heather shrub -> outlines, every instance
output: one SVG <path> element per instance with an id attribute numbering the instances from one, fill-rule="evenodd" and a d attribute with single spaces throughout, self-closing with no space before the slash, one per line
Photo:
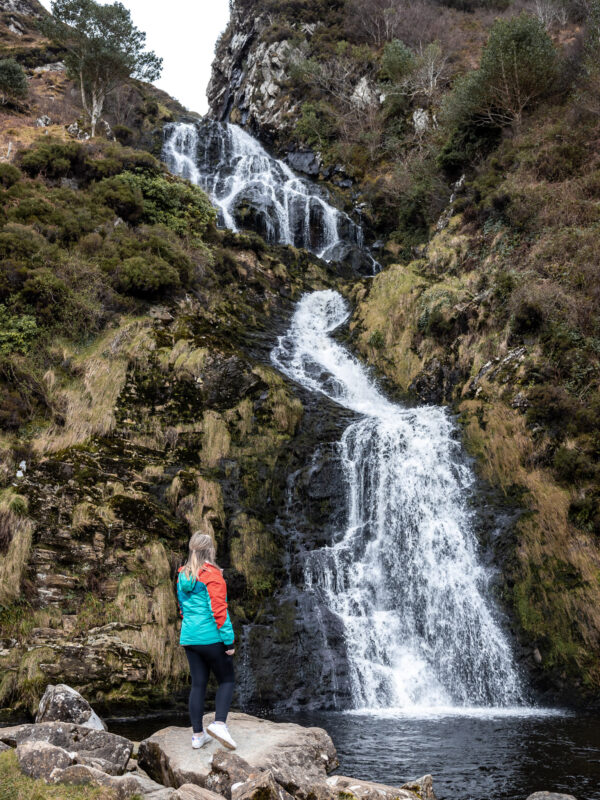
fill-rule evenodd
<path id="1" fill-rule="evenodd" d="M 16 184 L 21 178 L 21 173 L 19 169 L 12 164 L 6 163 L 2 163 L 0 166 L 0 186 L 7 189 Z"/>

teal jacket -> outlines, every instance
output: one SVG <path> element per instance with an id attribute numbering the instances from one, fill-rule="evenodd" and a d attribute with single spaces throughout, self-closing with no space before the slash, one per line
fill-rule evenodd
<path id="1" fill-rule="evenodd" d="M 177 584 L 177 594 L 182 621 L 180 645 L 202 645 L 222 643 L 230 647 L 234 645 L 234 633 L 227 607 L 227 590 L 225 581 L 219 568 L 205 561 L 204 567 L 199 572 L 196 578 L 186 576 L 180 568 Z"/>

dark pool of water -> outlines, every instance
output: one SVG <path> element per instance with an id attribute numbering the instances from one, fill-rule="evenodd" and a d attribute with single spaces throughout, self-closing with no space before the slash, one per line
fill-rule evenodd
<path id="1" fill-rule="evenodd" d="M 277 717 L 278 721 L 290 721 L 327 728 L 338 750 L 341 774 L 396 785 L 427 773 L 434 775 L 434 787 L 439 800 L 525 800 L 531 793 L 542 790 L 572 794 L 579 800 L 600 800 L 600 717 L 575 715 L 523 716 L 432 716 L 421 718 L 402 716 L 374 716 L 357 713 L 345 714 L 326 712 Z M 172 724 L 188 726 L 185 714 L 171 714 L 140 720 L 109 721 L 110 729 L 136 739 L 143 738 L 161 727 Z"/>

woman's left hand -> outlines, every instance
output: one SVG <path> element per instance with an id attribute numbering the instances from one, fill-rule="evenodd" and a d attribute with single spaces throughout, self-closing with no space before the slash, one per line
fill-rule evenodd
<path id="1" fill-rule="evenodd" d="M 225 651 L 227 656 L 233 656 L 235 652 L 235 649 L 230 649 Z"/>

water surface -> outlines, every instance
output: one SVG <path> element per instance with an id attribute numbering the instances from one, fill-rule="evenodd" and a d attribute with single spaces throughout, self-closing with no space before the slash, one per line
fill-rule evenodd
<path id="1" fill-rule="evenodd" d="M 437 711 L 418 718 L 392 712 L 369 714 L 360 711 L 349 713 L 316 713 L 277 717 L 277 721 L 289 721 L 326 728 L 334 740 L 340 762 L 338 773 L 397 786 L 411 779 L 431 772 L 438 800 L 524 800 L 533 792 L 542 790 L 571 794 L 579 800 L 600 800 L 600 716 L 514 711 L 503 709 L 492 713 L 488 710 L 445 715 Z M 137 720 L 109 720 L 110 730 L 139 740 L 168 725 L 188 726 L 187 714 L 178 713 Z"/>

